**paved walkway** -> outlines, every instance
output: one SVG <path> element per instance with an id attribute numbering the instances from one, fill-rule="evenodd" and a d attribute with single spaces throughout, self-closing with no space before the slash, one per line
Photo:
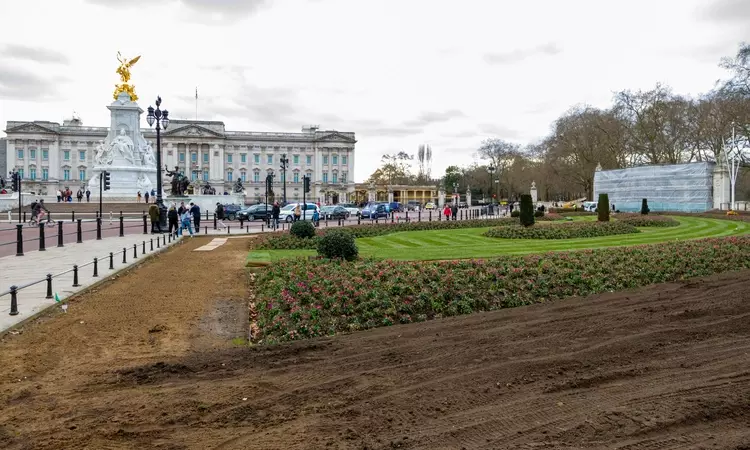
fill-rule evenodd
<path id="1" fill-rule="evenodd" d="M 22 286 L 42 279 L 40 283 L 22 289 L 17 292 L 18 315 L 10 316 L 11 298 L 10 294 L 0 296 L 0 332 L 13 326 L 55 303 L 54 294 L 61 300 L 144 259 L 143 246 L 145 241 L 146 256 L 164 249 L 179 241 L 173 239 L 170 243 L 168 235 L 159 235 L 163 240 L 166 236 L 167 244 L 160 243 L 157 247 L 157 235 L 145 235 L 141 234 L 122 237 L 109 237 L 98 241 L 94 240 L 78 244 L 72 244 L 29 253 L 21 257 L 9 256 L 0 258 L 0 293 L 8 291 L 11 285 Z M 47 283 L 45 278 L 48 273 L 53 274 L 51 299 L 46 299 Z M 75 264 L 79 264 L 78 277 L 78 287 L 73 286 L 74 275 L 72 269 Z M 97 266 L 99 277 L 93 277 L 93 261 L 95 257 L 99 258 Z M 109 269 L 109 252 L 115 253 L 113 260 L 113 270 Z M 123 264 L 122 248 L 126 248 L 126 258 Z M 134 244 L 137 257 L 134 258 Z"/>

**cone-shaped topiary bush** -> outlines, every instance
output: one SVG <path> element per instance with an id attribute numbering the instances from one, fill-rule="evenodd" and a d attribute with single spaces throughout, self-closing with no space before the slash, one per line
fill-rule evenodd
<path id="1" fill-rule="evenodd" d="M 641 214 L 643 215 L 647 215 L 650 211 L 649 206 L 648 208 L 648 203 L 646 198 L 644 198 L 643 200 L 642 198 Z"/>
<path id="2" fill-rule="evenodd" d="M 520 202 L 520 222 L 524 227 L 528 227 L 534 225 L 535 221 L 534 216 L 534 211 L 532 198 L 530 194 L 521 195 Z"/>
<path id="3" fill-rule="evenodd" d="M 597 205 L 598 221 L 603 222 L 608 222 L 610 219 L 610 206 L 608 196 L 609 195 L 605 193 L 601 193 L 599 197 Z"/>

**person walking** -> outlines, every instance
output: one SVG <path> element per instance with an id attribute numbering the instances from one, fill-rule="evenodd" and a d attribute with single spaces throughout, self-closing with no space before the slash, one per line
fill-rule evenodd
<path id="1" fill-rule="evenodd" d="M 451 212 L 450 206 L 446 204 L 443 210 L 443 215 L 445 219 L 446 220 L 450 220 Z"/>
<path id="2" fill-rule="evenodd" d="M 452 218 L 454 221 L 457 220 L 458 208 L 458 206 L 455 202 L 451 208 L 451 212 Z"/>
<path id="3" fill-rule="evenodd" d="M 301 214 L 301 208 L 299 204 L 297 204 L 294 210 L 294 220 L 295 222 L 300 220 Z"/>
<path id="4" fill-rule="evenodd" d="M 78 203 L 81 203 L 83 197 L 83 193 L 81 189 L 80 188 L 77 192 L 76 197 L 78 201 Z"/>
<path id="5" fill-rule="evenodd" d="M 189 210 L 192 215 L 193 220 L 196 232 L 197 233 L 199 233 L 200 229 L 200 225 L 201 215 L 200 207 L 192 202 L 190 204 L 190 208 Z"/>
<path id="6" fill-rule="evenodd" d="M 173 203 L 169 209 L 167 216 L 168 217 L 169 233 L 172 234 L 179 231 L 178 228 L 178 216 L 177 209 Z"/>
<path id="7" fill-rule="evenodd" d="M 149 209 L 149 214 L 151 221 L 151 234 L 162 233 L 163 231 L 161 228 L 159 218 L 160 220 L 160 213 L 158 205 L 152 203 Z"/>
<path id="8" fill-rule="evenodd" d="M 142 195 L 140 191 L 138 191 L 137 194 L 137 202 L 140 203 Z"/>
<path id="9" fill-rule="evenodd" d="M 178 215 L 180 215 L 180 216 L 185 212 L 186 208 L 186 207 L 183 200 L 180 204 L 179 208 L 177 210 Z"/>
<path id="10" fill-rule="evenodd" d="M 273 206 L 272 209 L 272 218 L 273 224 L 272 226 L 274 230 L 278 229 L 279 223 L 280 211 L 280 207 L 278 201 L 275 201 Z"/>
<path id="11" fill-rule="evenodd" d="M 217 220 L 217 226 L 219 226 L 224 229 L 228 228 L 227 227 L 223 222 L 224 218 L 224 209 L 223 205 L 219 202 L 217 202 L 217 204 L 215 212 Z"/>
<path id="12" fill-rule="evenodd" d="M 57 197 L 57 201 L 58 203 L 62 201 L 62 194 L 61 190 L 58 189 L 56 193 Z"/>
<path id="13" fill-rule="evenodd" d="M 91 192 L 87 187 L 87 189 L 85 193 L 87 202 L 90 202 L 90 198 Z"/>
<path id="14" fill-rule="evenodd" d="M 181 217 L 181 223 L 180 232 L 179 230 L 178 236 L 182 236 L 182 230 L 186 229 L 188 230 L 191 237 L 193 236 L 193 233 L 191 217 L 190 213 L 187 209 Z"/>
<path id="15" fill-rule="evenodd" d="M 145 203 L 149 204 L 149 193 L 147 190 L 144 195 L 145 201 Z"/>

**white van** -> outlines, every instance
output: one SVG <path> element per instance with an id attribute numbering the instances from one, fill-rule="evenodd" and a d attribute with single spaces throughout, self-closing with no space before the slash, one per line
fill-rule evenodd
<path id="1" fill-rule="evenodd" d="M 584 211 L 592 212 L 596 212 L 597 208 L 597 202 L 587 201 L 585 203 L 584 201 L 582 207 Z"/>

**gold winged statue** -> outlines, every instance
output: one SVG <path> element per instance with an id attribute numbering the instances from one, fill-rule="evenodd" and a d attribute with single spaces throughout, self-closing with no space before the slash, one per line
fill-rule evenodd
<path id="1" fill-rule="evenodd" d="M 137 101 L 138 97 L 135 93 L 135 86 L 130 84 L 129 85 L 130 77 L 130 70 L 134 64 L 138 62 L 141 56 L 138 56 L 129 60 L 125 58 L 124 59 L 119 51 L 116 57 L 120 63 L 120 65 L 116 71 L 120 76 L 122 83 L 115 85 L 114 98 L 116 101 L 119 94 L 124 92 L 129 95 L 131 101 Z"/>

